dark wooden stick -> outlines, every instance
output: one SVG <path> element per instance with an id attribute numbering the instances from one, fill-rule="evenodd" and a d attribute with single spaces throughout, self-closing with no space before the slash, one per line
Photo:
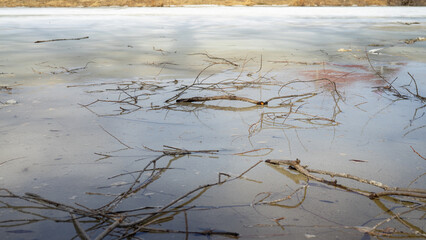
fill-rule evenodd
<path id="1" fill-rule="evenodd" d="M 61 41 L 74 40 L 78 40 L 87 39 L 90 37 L 88 36 L 84 36 L 86 37 L 75 38 L 59 39 L 43 40 L 36 41 L 33 43 L 41 43 L 48 42 Z"/>
<path id="2" fill-rule="evenodd" d="M 266 103 L 265 102 L 252 99 L 244 97 L 241 97 L 233 95 L 220 95 L 222 96 L 203 97 L 196 97 L 177 99 L 176 101 L 177 103 L 190 102 L 201 102 L 219 100 L 234 100 L 247 102 L 252 103 L 258 105 L 263 105 Z"/>
<path id="3" fill-rule="evenodd" d="M 291 95 L 279 96 L 271 98 L 266 101 L 260 101 L 249 98 L 232 95 L 225 95 L 206 97 L 197 97 L 185 98 L 177 99 L 176 101 L 177 103 L 192 102 L 203 102 L 207 101 L 224 100 L 233 100 L 247 102 L 252 103 L 258 105 L 267 105 L 270 101 L 279 99 L 290 98 L 309 96 L 314 96 L 318 94 L 316 93 L 307 93 L 303 94 L 299 94 Z"/>

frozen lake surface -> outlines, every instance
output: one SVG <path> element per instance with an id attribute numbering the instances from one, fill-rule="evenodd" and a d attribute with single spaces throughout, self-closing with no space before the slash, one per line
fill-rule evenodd
<path id="1" fill-rule="evenodd" d="M 238 233 L 240 239 L 373 239 L 373 232 L 381 236 L 425 237 L 423 201 L 404 197 L 385 197 L 375 200 L 316 181 L 286 167 L 267 164 L 266 159 L 299 160 L 309 168 L 349 174 L 377 181 L 392 187 L 425 189 L 426 104 L 426 13 L 422 7 L 321 7 L 315 8 L 191 6 L 164 8 L 0 8 L 0 141 L 1 239 L 70 239 L 78 235 L 67 211 L 48 210 L 28 201 L 27 192 L 80 209 L 102 209 L 117 198 L 106 223 L 74 212 L 83 228 L 93 240 L 118 217 L 127 216 L 123 223 L 142 218 L 204 184 L 215 184 L 185 197 L 157 216 L 133 237 L 137 239 L 204 239 L 209 236 L 214 239 L 235 238 L 231 233 Z M 346 179 L 336 178 L 342 185 L 372 193 L 382 189 Z M 106 239 L 116 239 L 131 232 L 118 227 Z M 206 101 L 182 102 L 192 97 L 202 97 Z M 372 233 L 373 227 L 390 217 L 389 223 L 379 225 Z M 171 231 L 154 234 L 152 228 Z M 330 176 L 316 175 L 333 181 Z M 206 99 L 220 96 L 221 100 Z"/>

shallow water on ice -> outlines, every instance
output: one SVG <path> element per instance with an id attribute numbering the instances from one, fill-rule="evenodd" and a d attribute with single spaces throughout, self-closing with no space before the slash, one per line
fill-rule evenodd
<path id="1" fill-rule="evenodd" d="M 0 9 L 0 141 L 0 186 L 19 194 L 32 192 L 52 200 L 69 204 L 78 203 L 95 209 L 110 201 L 111 197 L 92 193 L 114 194 L 126 191 L 136 174 L 110 178 L 116 175 L 143 169 L 148 162 L 161 155 L 146 148 L 162 150 L 164 145 L 193 150 L 220 150 L 217 154 L 199 153 L 175 157 L 166 155 L 157 162 L 160 167 L 170 166 L 157 180 L 122 203 L 121 210 L 146 206 L 162 206 L 200 185 L 217 182 L 219 172 L 237 176 L 258 161 L 269 159 L 298 159 L 311 168 L 347 173 L 385 183 L 391 186 L 406 187 L 418 176 L 425 172 L 424 160 L 414 153 L 412 148 L 425 156 L 425 103 L 408 92 L 417 93 L 409 73 L 416 79 L 420 96 L 426 96 L 425 41 L 407 45 L 403 40 L 424 37 L 426 17 L 422 8 L 300 8 L 278 7 L 175 7 L 169 8 L 30 9 L 23 8 Z M 372 226 L 387 217 L 385 207 L 364 197 L 342 191 L 311 181 L 305 197 L 301 190 L 283 205 L 252 205 L 268 192 L 276 199 L 288 195 L 307 181 L 304 177 L 290 170 L 261 163 L 246 174 L 246 178 L 213 187 L 185 205 L 199 208 L 188 212 L 189 228 L 196 232 L 205 229 L 238 232 L 243 239 L 259 238 L 280 239 L 284 236 L 293 239 L 320 238 L 359 239 L 364 235 L 353 226 Z M 1 228 L 3 239 L 43 239 L 48 235 L 53 239 L 70 238 L 76 234 L 72 224 L 41 221 L 36 223 Z M 227 100 L 180 104 L 174 101 L 166 102 L 195 81 L 195 85 L 183 93 L 181 98 L 230 94 L 264 101 L 278 96 L 315 93 L 315 96 L 273 100 L 266 106 Z M 179 213 L 155 228 L 185 230 L 184 213 Z M 31 218 L 28 214 L 19 214 L 10 207 L 1 208 L 0 220 Z M 407 99 L 398 98 L 385 87 L 386 83 L 372 70 L 365 51 L 375 70 L 394 85 Z M 87 37 L 87 39 L 34 43 L 41 40 Z M 165 239 L 162 234 L 140 234 L 143 239 Z M 410 187 L 425 188 L 424 178 L 419 178 Z M 350 186 L 372 189 L 357 183 L 342 181 Z M 167 238 L 183 238 L 178 234 L 169 234 Z M 136 96 L 138 102 L 122 100 Z M 328 80 L 336 83 L 337 94 Z M 400 205 L 385 202 L 389 208 Z M 64 218 L 69 215 L 49 213 Z M 191 234 L 191 238 L 205 238 Z"/>

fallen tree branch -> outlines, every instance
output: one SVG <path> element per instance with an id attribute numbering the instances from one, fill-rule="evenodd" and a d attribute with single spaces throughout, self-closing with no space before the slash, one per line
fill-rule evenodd
<path id="1" fill-rule="evenodd" d="M 340 188 L 347 191 L 356 193 L 367 197 L 371 199 L 380 198 L 378 197 L 395 195 L 400 196 L 406 196 L 426 199 L 426 190 L 422 189 L 398 188 L 393 188 L 386 186 L 386 185 L 376 181 L 364 179 L 352 175 L 341 173 L 334 173 L 326 171 L 308 169 L 307 167 L 300 165 L 300 160 L 275 160 L 269 159 L 264 162 L 276 165 L 287 165 L 296 170 L 310 179 L 311 179 L 336 187 Z M 310 173 L 316 173 L 329 175 L 333 177 L 335 176 L 350 179 L 355 180 L 359 182 L 366 183 L 381 188 L 386 190 L 378 193 L 372 192 L 362 191 L 357 189 L 353 189 L 337 183 L 337 180 L 331 181 L 315 176 Z"/>
<path id="2" fill-rule="evenodd" d="M 234 95 L 225 95 L 206 97 L 197 97 L 185 98 L 177 99 L 176 101 L 177 103 L 192 102 L 203 102 L 207 101 L 224 100 L 233 100 L 247 102 L 252 103 L 258 105 L 268 105 L 269 102 L 274 100 L 287 98 L 291 98 L 309 96 L 314 96 L 318 94 L 319 93 L 307 93 L 303 94 L 298 94 L 282 96 L 274 97 L 269 99 L 265 101 L 260 101 L 249 98 L 236 96 Z"/>
<path id="3" fill-rule="evenodd" d="M 203 97 L 196 97 L 177 99 L 176 101 L 177 103 L 192 102 L 201 102 L 219 100 L 234 100 L 247 102 L 252 103 L 258 105 L 265 105 L 265 102 L 261 101 L 259 101 L 249 98 L 236 96 L 234 95 L 220 95 L 222 96 Z"/>

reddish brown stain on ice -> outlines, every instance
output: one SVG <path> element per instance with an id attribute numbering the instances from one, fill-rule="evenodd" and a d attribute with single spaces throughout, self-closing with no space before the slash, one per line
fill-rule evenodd
<path id="1" fill-rule="evenodd" d="M 371 81 L 373 82 L 381 79 L 375 74 L 370 72 L 355 70 L 357 69 L 348 69 L 348 71 L 338 70 L 327 68 L 322 69 L 302 71 L 301 74 L 308 79 L 317 79 L 326 78 L 332 81 L 337 83 L 341 83 L 345 84 L 350 83 L 357 81 Z"/>
<path id="2" fill-rule="evenodd" d="M 313 70 L 308 70 L 300 72 L 301 75 L 310 80 L 314 79 L 318 79 L 325 78 L 337 83 L 338 84 L 349 84 L 358 81 L 368 81 L 372 83 L 378 84 L 382 84 L 382 79 L 373 71 L 369 65 L 348 64 L 326 63 L 320 68 Z M 385 73 L 380 73 L 386 77 L 391 78 L 393 77 L 388 74 L 393 75 L 401 69 L 399 67 L 395 68 L 387 68 Z M 380 71 L 380 69 L 376 69 L 376 71 Z"/>
<path id="3" fill-rule="evenodd" d="M 365 65 L 349 64 L 344 64 L 330 63 L 329 65 L 341 67 L 345 68 L 349 68 L 362 70 L 366 72 L 372 71 L 370 67 Z"/>

